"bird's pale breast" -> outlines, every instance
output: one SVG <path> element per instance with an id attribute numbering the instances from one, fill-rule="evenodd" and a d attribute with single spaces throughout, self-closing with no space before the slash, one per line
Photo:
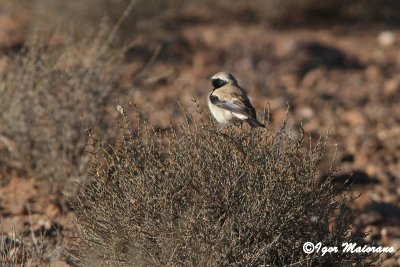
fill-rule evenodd
<path id="1" fill-rule="evenodd" d="M 247 116 L 240 114 L 232 112 L 223 108 L 221 108 L 213 104 L 210 100 L 210 95 L 213 93 L 210 93 L 207 98 L 208 105 L 211 112 L 214 117 L 219 123 L 223 123 L 224 124 L 230 122 L 239 122 L 243 120 L 247 119 Z"/>
<path id="2" fill-rule="evenodd" d="M 210 111 L 216 120 L 220 123 L 227 123 L 232 120 L 233 114 L 229 111 L 212 104 L 209 97 L 212 94 L 209 94 L 207 98 Z"/>

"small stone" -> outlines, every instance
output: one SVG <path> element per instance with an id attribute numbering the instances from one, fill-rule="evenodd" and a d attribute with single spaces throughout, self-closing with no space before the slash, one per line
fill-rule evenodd
<path id="1" fill-rule="evenodd" d="M 396 41 L 396 34 L 391 31 L 382 31 L 378 36 L 378 42 L 381 46 L 385 46 L 385 47 L 394 45 Z"/>
<path id="2" fill-rule="evenodd" d="M 365 169 L 366 174 L 371 177 L 376 177 L 378 173 L 378 168 L 376 166 L 372 164 L 368 164 Z"/>
<path id="3" fill-rule="evenodd" d="M 365 122 L 364 116 L 358 111 L 354 110 L 352 110 L 345 113 L 344 116 L 345 121 L 349 123 L 350 125 L 354 126 L 363 125 Z"/>
<path id="4" fill-rule="evenodd" d="M 373 65 L 369 65 L 371 66 L 367 67 L 365 71 L 368 79 L 371 80 L 380 80 L 381 76 L 382 78 L 382 73 L 378 66 Z"/>
<path id="5" fill-rule="evenodd" d="M 313 117 L 314 117 L 314 111 L 311 107 L 307 106 L 305 107 L 303 107 L 299 109 L 299 114 L 301 117 L 301 118 L 309 120 L 310 119 Z"/>
<path id="6" fill-rule="evenodd" d="M 59 211 L 60 211 L 58 207 L 57 206 L 53 204 L 49 204 L 46 208 L 45 213 L 48 217 L 53 218 L 57 216 L 58 214 L 59 216 Z"/>
<path id="7" fill-rule="evenodd" d="M 400 80 L 396 78 L 394 78 L 385 82 L 384 87 L 384 95 L 388 97 L 392 96 L 397 92 L 400 90 Z"/>
<path id="8" fill-rule="evenodd" d="M 381 230 L 381 234 L 384 238 L 385 237 L 388 235 L 388 231 L 387 228 L 382 228 Z"/>

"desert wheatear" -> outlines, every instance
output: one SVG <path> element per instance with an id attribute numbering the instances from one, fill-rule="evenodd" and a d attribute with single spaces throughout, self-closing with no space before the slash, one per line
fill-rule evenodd
<path id="1" fill-rule="evenodd" d="M 213 88 L 212 92 L 208 96 L 208 105 L 212 114 L 218 122 L 223 124 L 232 123 L 238 123 L 242 124 L 244 120 L 253 128 L 260 127 L 265 127 L 265 125 L 259 122 L 256 117 L 256 112 L 249 99 L 245 90 L 239 86 L 237 81 L 232 74 L 225 72 L 218 72 L 210 78 Z"/>

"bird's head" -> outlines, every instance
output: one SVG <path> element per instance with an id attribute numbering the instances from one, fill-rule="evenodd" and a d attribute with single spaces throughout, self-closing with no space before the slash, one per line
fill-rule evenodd
<path id="1" fill-rule="evenodd" d="M 219 88 L 227 84 L 237 84 L 237 81 L 233 75 L 229 73 L 225 72 L 219 72 L 213 75 L 214 76 L 209 77 L 209 80 L 211 80 L 211 82 L 214 88 L 215 89 Z"/>

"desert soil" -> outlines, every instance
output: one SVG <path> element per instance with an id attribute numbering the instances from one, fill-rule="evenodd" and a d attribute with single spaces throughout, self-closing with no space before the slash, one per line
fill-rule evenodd
<path id="1" fill-rule="evenodd" d="M 199 20 L 183 24 L 173 31 L 165 30 L 137 36 L 137 45 L 126 54 L 126 66 L 121 74 L 121 82 L 132 88 L 131 94 L 125 97 L 138 104 L 150 121 L 160 129 L 168 127 L 170 121 L 177 122 L 183 120 L 177 100 L 194 113 L 195 107 L 191 99 L 195 96 L 205 108 L 205 97 L 211 88 L 206 77 L 220 70 L 228 70 L 236 76 L 240 84 L 248 90 L 250 98 L 259 113 L 268 106 L 271 113 L 271 122 L 268 126 L 269 131 L 277 129 L 285 116 L 289 104 L 289 120 L 295 128 L 301 124 L 314 141 L 329 129 L 329 139 L 326 158 L 320 168 L 321 178 L 327 171 L 337 148 L 335 167 L 339 170 L 335 177 L 338 184 L 343 184 L 350 175 L 353 183 L 350 191 L 354 195 L 362 194 L 352 203 L 356 216 L 354 227 L 370 232 L 368 238 L 383 246 L 393 246 L 396 250 L 400 248 L 400 30 L 386 25 L 369 26 L 327 25 L 323 27 L 307 26 L 295 28 L 278 29 L 262 24 L 210 23 Z M 3 233 L 7 234 L 32 235 L 46 240 L 49 248 L 59 246 L 59 242 L 67 242 L 74 229 L 73 212 L 68 209 L 62 193 L 48 196 L 46 182 L 10 169 L 7 180 L 0 187 L 0 215 Z M 0 64 L 6 64 L 9 56 L 8 50 L 24 41 L 23 29 L 30 17 L 16 18 L 3 13 L 0 17 Z M 135 78 L 142 64 L 153 56 L 158 46 L 161 48 L 154 61 L 139 79 Z M 72 266 L 72 259 L 62 252 L 54 266 Z M 386 43 L 377 37 L 384 31 L 389 31 L 395 37 L 393 42 Z M 400 255 L 385 262 L 386 266 L 400 266 Z"/>

